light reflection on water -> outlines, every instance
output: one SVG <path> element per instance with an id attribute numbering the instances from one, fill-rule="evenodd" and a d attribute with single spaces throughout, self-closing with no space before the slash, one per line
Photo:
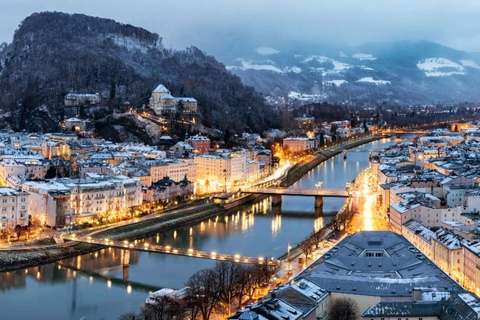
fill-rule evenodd
<path id="1" fill-rule="evenodd" d="M 83 317 L 90 319 L 115 319 L 121 314 L 133 311 L 137 312 L 149 292 L 163 287 L 180 288 L 196 270 L 213 267 L 215 262 L 211 260 L 134 251 L 130 251 L 130 267 L 122 268 L 123 250 L 109 248 L 85 255 L 64 260 L 56 264 L 51 264 L 10 272 L 0 273 L 0 300 L 6 307 L 2 309 L 2 318 L 11 319 L 29 319 L 44 318 L 67 319 L 79 319 Z M 317 231 L 332 218 L 328 213 L 343 206 L 343 199 L 324 198 L 323 210 L 315 209 L 313 198 L 284 196 L 281 205 L 273 206 L 268 198 L 252 204 L 239 207 L 225 215 L 218 215 L 191 225 L 160 233 L 146 239 L 145 242 L 177 247 L 251 256 L 271 256 L 278 257 L 287 251 L 288 237 L 293 247 L 314 230 Z M 323 188 L 345 188 L 345 183 L 353 180 L 358 172 L 368 166 L 368 152 L 349 152 L 345 161 L 342 154 L 323 163 L 311 171 L 294 185 L 299 188 L 315 188 L 320 180 Z M 388 144 L 394 144 L 391 140 L 386 141 L 382 140 L 360 147 L 363 150 L 377 150 Z M 30 305 L 25 309 L 25 300 Z M 55 307 L 51 308 L 54 300 Z"/>

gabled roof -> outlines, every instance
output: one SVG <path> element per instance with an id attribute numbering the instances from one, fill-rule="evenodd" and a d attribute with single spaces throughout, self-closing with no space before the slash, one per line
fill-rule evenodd
<path id="1" fill-rule="evenodd" d="M 173 96 L 169 94 L 166 94 L 160 99 L 165 100 L 176 100 Z"/>
<path id="2" fill-rule="evenodd" d="M 157 86 L 153 91 L 153 92 L 160 93 L 169 93 L 169 90 L 163 85 L 161 84 Z"/>

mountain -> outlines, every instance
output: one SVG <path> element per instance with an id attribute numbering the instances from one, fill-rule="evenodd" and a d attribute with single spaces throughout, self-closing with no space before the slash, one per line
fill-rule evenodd
<path id="1" fill-rule="evenodd" d="M 225 59 L 227 69 L 240 76 L 243 82 L 254 87 L 265 94 L 272 103 L 302 101 L 327 101 L 341 103 L 371 104 L 384 102 L 406 104 L 441 103 L 451 103 L 480 100 L 480 55 L 456 50 L 432 42 L 422 41 L 417 42 L 404 41 L 388 43 L 368 43 L 360 46 L 341 48 L 315 48 L 310 50 L 306 47 L 279 49 L 267 47 L 256 48 L 240 57 Z"/>
<path id="2" fill-rule="evenodd" d="M 126 105 L 137 108 L 146 105 L 153 89 L 160 84 L 165 85 L 175 97 L 193 97 L 197 100 L 202 123 L 206 126 L 221 130 L 230 129 L 260 132 L 278 124 L 278 119 L 272 115 L 261 94 L 251 87 L 244 86 L 239 78 L 226 70 L 224 65 L 195 47 L 180 51 L 164 49 L 161 36 L 143 29 L 109 20 L 78 14 L 69 14 L 54 12 L 34 13 L 25 19 L 16 31 L 12 44 L 0 46 L 0 121 L 4 127 L 9 126 L 16 130 L 24 129 L 42 132 L 58 130 L 58 124 L 67 114 L 64 105 L 64 97 L 69 93 L 85 94 L 100 93 L 105 108 L 94 109 L 91 116 L 95 119 L 101 118 Z"/>

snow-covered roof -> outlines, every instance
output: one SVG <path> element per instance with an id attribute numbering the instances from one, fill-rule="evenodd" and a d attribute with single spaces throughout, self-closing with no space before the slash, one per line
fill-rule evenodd
<path id="1" fill-rule="evenodd" d="M 449 250 L 461 250 L 462 246 L 461 245 L 461 241 L 458 235 L 455 234 L 451 232 L 446 232 L 446 231 L 442 229 L 436 232 L 437 236 L 435 240 L 440 244 Z"/>
<path id="2" fill-rule="evenodd" d="M 11 188 L 5 187 L 0 187 L 0 196 L 16 196 L 20 194 L 27 194 L 23 192 L 22 191 Z"/>
<path id="3" fill-rule="evenodd" d="M 160 99 L 165 100 L 175 100 L 175 99 L 172 95 L 168 94 L 166 94 Z"/>
<path id="4" fill-rule="evenodd" d="M 180 97 L 174 98 L 178 101 L 187 102 L 197 102 L 197 100 L 193 98 L 189 97 Z"/>
<path id="5" fill-rule="evenodd" d="M 463 292 L 463 288 L 456 284 L 454 280 L 446 276 L 444 272 L 420 253 L 403 237 L 392 232 L 382 231 L 362 231 L 343 239 L 309 267 L 297 276 L 297 280 L 304 278 L 322 287 L 331 292 L 382 297 L 394 296 L 399 297 L 411 297 L 414 289 L 420 287 L 427 287 L 435 285 L 438 289 L 448 287 L 451 293 Z M 369 252 L 376 255 L 368 256 Z"/>
<path id="6" fill-rule="evenodd" d="M 169 93 L 169 90 L 163 85 L 161 84 L 157 86 L 153 91 L 153 92 L 160 93 Z"/>

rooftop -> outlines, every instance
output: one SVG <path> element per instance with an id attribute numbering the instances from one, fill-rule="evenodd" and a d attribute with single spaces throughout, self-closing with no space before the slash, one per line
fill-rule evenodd
<path id="1" fill-rule="evenodd" d="M 413 289 L 417 287 L 430 287 L 435 286 L 449 292 L 464 292 L 462 288 L 415 248 L 404 237 L 388 231 L 364 231 L 346 237 L 298 276 L 296 280 L 304 278 L 332 292 L 385 297 L 411 297 Z"/>

